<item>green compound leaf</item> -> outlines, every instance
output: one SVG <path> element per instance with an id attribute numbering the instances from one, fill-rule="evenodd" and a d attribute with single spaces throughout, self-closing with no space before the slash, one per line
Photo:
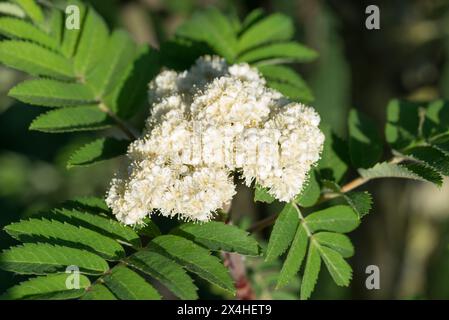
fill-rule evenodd
<path id="1" fill-rule="evenodd" d="M 362 177 L 366 179 L 389 178 L 400 178 L 417 180 L 422 181 L 428 181 L 425 177 L 420 176 L 417 172 L 417 170 L 410 169 L 405 165 L 384 162 L 376 164 L 374 167 L 367 169 L 358 169 L 359 173 Z M 420 172 L 425 173 L 421 169 Z"/>
<path id="2" fill-rule="evenodd" d="M 354 109 L 351 109 L 348 120 L 349 134 L 349 147 L 351 160 L 356 168 L 367 168 L 371 167 L 377 163 L 382 155 L 383 149 L 382 141 L 377 130 L 377 126 L 367 117 L 360 112 Z"/>
<path id="3" fill-rule="evenodd" d="M 0 61 L 7 66 L 30 74 L 36 76 L 46 76 L 64 80 L 71 80 L 75 78 L 75 76 L 72 65 L 69 60 L 58 54 L 50 50 L 30 42 L 14 40 L 8 40 L 0 42 Z"/>
<path id="4" fill-rule="evenodd" d="M 42 114 L 33 120 L 29 129 L 39 131 L 51 133 L 56 133 L 80 131 L 100 130 L 110 127 L 113 123 L 107 114 L 101 111 L 97 105 L 89 105 L 87 106 L 82 106 L 67 108 L 55 109 Z"/>
<path id="5" fill-rule="evenodd" d="M 299 74 L 290 68 L 280 65 L 262 65 L 257 67 L 267 81 L 268 86 L 272 88 L 277 90 L 291 99 L 300 101 L 305 102 L 311 102 L 314 98 L 310 88 L 309 87 Z"/>
<path id="6" fill-rule="evenodd" d="M 56 272 L 65 271 L 68 266 L 74 265 L 78 267 L 81 273 L 95 275 L 102 274 L 108 270 L 108 265 L 105 260 L 94 254 L 89 252 L 77 249 L 42 243 L 36 244 L 28 243 L 21 246 L 16 246 L 2 252 L 0 256 L 0 268 L 4 270 L 21 274 L 35 274 L 39 275 Z"/>
<path id="7" fill-rule="evenodd" d="M 97 66 L 88 74 L 86 79 L 87 83 L 93 90 L 97 97 L 102 97 L 111 92 L 119 84 L 127 70 L 129 65 L 131 64 L 135 55 L 135 44 L 127 33 L 121 30 L 118 30 L 113 32 L 109 39 L 105 49 L 104 49 L 108 54 L 102 57 Z"/>
<path id="8" fill-rule="evenodd" d="M 289 246 L 294 238 L 299 221 L 298 213 L 295 207 L 291 204 L 286 204 L 276 220 L 272 231 L 270 237 L 266 253 L 266 261 L 272 261 L 283 253 Z"/>
<path id="9" fill-rule="evenodd" d="M 354 256 L 354 248 L 350 240 L 346 235 L 337 233 L 329 232 L 320 232 L 314 235 L 313 234 L 313 239 L 317 241 L 321 245 L 326 246 L 334 250 L 339 253 L 342 257 L 347 258 Z"/>
<path id="10" fill-rule="evenodd" d="M 348 286 L 352 277 L 352 270 L 348 263 L 344 260 L 342 256 L 336 251 L 327 247 L 319 245 L 316 245 L 321 256 L 328 270 L 336 284 L 340 286 Z"/>
<path id="11" fill-rule="evenodd" d="M 182 299 L 192 300 L 198 298 L 197 289 L 192 280 L 187 274 L 184 269 L 173 260 L 155 251 L 145 249 L 139 251 L 131 256 L 130 257 L 127 262 L 132 267 L 153 277 L 160 282 L 178 297 Z"/>
<path id="12" fill-rule="evenodd" d="M 96 11 L 91 8 L 89 8 L 86 18 L 85 24 L 83 26 L 77 51 L 74 60 L 75 69 L 77 74 L 85 77 L 101 60 L 105 53 L 105 47 L 108 41 L 109 31 L 106 24 L 101 16 Z"/>
<path id="13" fill-rule="evenodd" d="M 321 230 L 338 232 L 341 233 L 345 233 L 349 232 L 353 230 L 359 225 L 360 221 L 356 213 L 352 209 L 351 207 L 343 205 L 338 205 L 319 211 L 315 212 L 309 215 L 305 219 L 306 225 L 312 232 Z"/>
<path id="14" fill-rule="evenodd" d="M 86 291 L 86 289 L 91 285 L 89 279 L 83 275 L 79 275 L 79 288 L 68 289 L 66 282 L 71 274 L 64 274 L 54 274 L 32 278 L 17 285 L 7 290 L 0 298 L 0 300 L 46 300 L 50 299 L 55 300 L 62 300 L 80 298 Z"/>
<path id="15" fill-rule="evenodd" d="M 257 65 L 278 64 L 282 63 L 305 62 L 310 62 L 317 58 L 317 52 L 305 46 L 295 42 L 286 42 L 284 43 L 275 43 L 253 49 L 243 54 L 238 58 L 238 62 L 244 62 L 253 63 Z"/>
<path id="16" fill-rule="evenodd" d="M 110 260 L 116 260 L 126 255 L 123 249 L 115 240 L 83 227 L 78 227 L 67 223 L 63 223 L 55 220 L 37 219 L 32 218 L 28 220 L 23 220 L 19 222 L 11 224 L 5 227 L 6 232 L 13 237 L 23 242 L 30 240 L 34 241 L 38 240 L 51 243 L 65 245 L 71 247 L 92 250 L 104 258 Z"/>
<path id="17" fill-rule="evenodd" d="M 86 213 L 86 211 L 93 211 L 92 208 L 87 206 L 79 201 L 71 201 L 69 208 L 69 203 L 64 207 L 55 209 L 45 217 L 84 227 L 92 230 L 111 238 L 118 240 L 120 243 L 136 247 L 140 247 L 141 245 L 140 239 L 138 235 L 131 227 L 122 225 L 117 221 L 105 216 L 103 216 L 97 213 L 93 214 Z"/>
<path id="18" fill-rule="evenodd" d="M 53 38 L 40 29 L 36 27 L 30 23 L 21 19 L 14 18 L 8 17 L 0 17 L 0 33 L 7 37 L 31 41 L 37 44 L 56 50 L 58 49 L 58 42 Z"/>
<path id="19" fill-rule="evenodd" d="M 302 223 L 300 223 L 297 230 L 290 249 L 281 270 L 276 287 L 279 288 L 288 284 L 290 281 L 296 274 L 299 270 L 306 253 L 308 242 L 308 237 L 307 232 Z"/>
<path id="20" fill-rule="evenodd" d="M 237 42 L 234 29 L 229 20 L 217 9 L 213 8 L 208 9 L 203 11 L 197 12 L 185 23 L 181 27 L 177 29 L 176 34 L 178 37 L 187 38 L 199 42 L 204 42 L 218 54 L 224 57 L 228 62 L 232 63 L 236 57 Z"/>
<path id="21" fill-rule="evenodd" d="M 449 156 L 443 152 L 433 147 L 429 146 L 421 146 L 419 147 L 414 147 L 407 150 L 407 155 L 415 159 L 423 162 L 432 168 L 444 175 L 449 177 Z"/>
<path id="22" fill-rule="evenodd" d="M 159 250 L 163 253 L 167 254 L 184 266 L 188 270 L 194 273 L 213 284 L 234 294 L 235 290 L 233 282 L 227 270 L 218 258 L 211 256 L 209 251 L 184 238 L 172 235 L 164 235 L 153 239 L 150 243 L 150 249 Z"/>
<path id="23" fill-rule="evenodd" d="M 241 36 L 238 42 L 238 51 L 242 52 L 248 49 L 264 44 L 275 41 L 287 40 L 293 37 L 294 31 L 293 21 L 288 16 L 277 13 L 271 15 L 252 24 Z"/>
<path id="24" fill-rule="evenodd" d="M 59 107 L 79 106 L 93 103 L 95 102 L 95 98 L 91 90 L 82 84 L 61 82 L 59 81 L 47 79 L 38 79 L 34 80 L 28 80 L 18 84 L 10 90 L 9 95 L 14 98 L 23 102 L 38 106 Z"/>
<path id="25" fill-rule="evenodd" d="M 85 145 L 79 149 L 74 152 L 71 156 L 67 164 L 68 168 L 91 165 L 96 163 L 114 158 L 122 155 L 126 153 L 127 148 L 129 144 L 129 141 L 121 141 L 111 138 L 102 138 L 94 141 Z"/>
<path id="26" fill-rule="evenodd" d="M 300 295 L 300 300 L 305 300 L 309 298 L 315 287 L 318 277 L 321 265 L 321 259 L 319 251 L 316 242 L 310 242 L 305 269 L 301 282 Z"/>
<path id="27" fill-rule="evenodd" d="M 110 273 L 103 278 L 105 284 L 119 299 L 126 300 L 160 300 L 161 297 L 154 287 L 147 282 L 139 275 L 135 272 L 122 265 L 120 265 L 113 268 Z"/>
<path id="28" fill-rule="evenodd" d="M 182 236 L 212 250 L 217 251 L 221 250 L 229 252 L 235 252 L 246 255 L 258 256 L 259 252 L 259 247 L 257 241 L 253 238 L 245 231 L 235 226 L 215 221 L 212 221 L 202 224 L 187 223 L 182 225 L 174 231 L 174 234 Z"/>

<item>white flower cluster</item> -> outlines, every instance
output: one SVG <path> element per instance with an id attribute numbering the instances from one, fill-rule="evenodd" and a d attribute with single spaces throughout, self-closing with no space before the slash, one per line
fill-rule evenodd
<path id="1" fill-rule="evenodd" d="M 137 224 L 154 211 L 169 217 L 177 215 L 184 219 L 198 221 L 209 221 L 215 211 L 229 204 L 235 193 L 235 186 L 232 180 L 232 172 L 239 172 L 248 186 L 255 182 L 268 189 L 271 194 L 281 201 L 289 201 L 300 192 L 307 179 L 307 173 L 318 160 L 325 139 L 318 127 L 320 118 L 313 109 L 302 104 L 291 102 L 276 91 L 266 87 L 265 81 L 258 72 L 247 64 L 228 65 L 219 57 L 206 56 L 198 59 L 192 69 L 179 73 L 164 70 L 150 83 L 149 96 L 152 108 L 143 137 L 132 143 L 128 149 L 129 169 L 122 177 L 113 179 L 106 201 L 119 220 L 126 224 Z"/>

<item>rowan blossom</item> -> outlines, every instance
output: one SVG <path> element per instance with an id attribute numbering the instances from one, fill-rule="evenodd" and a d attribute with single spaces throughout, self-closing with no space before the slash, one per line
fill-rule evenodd
<path id="1" fill-rule="evenodd" d="M 209 221 L 217 210 L 229 204 L 236 191 L 232 175 L 238 172 L 249 186 L 255 183 L 267 188 L 269 193 L 281 201 L 290 201 L 299 193 L 307 180 L 309 171 L 319 159 L 325 137 L 318 128 L 320 117 L 311 107 L 290 101 L 278 92 L 267 87 L 264 79 L 255 69 L 244 63 L 228 66 L 223 59 L 215 56 L 206 56 L 199 59 L 189 70 L 179 73 L 170 70 L 161 72 L 149 85 L 149 98 L 152 109 L 142 136 L 130 145 L 127 153 L 129 164 L 126 172 L 113 179 L 106 200 L 108 205 L 119 220 L 126 224 L 136 224 L 154 212 L 170 217 L 177 216 L 183 219 L 197 221 Z"/>

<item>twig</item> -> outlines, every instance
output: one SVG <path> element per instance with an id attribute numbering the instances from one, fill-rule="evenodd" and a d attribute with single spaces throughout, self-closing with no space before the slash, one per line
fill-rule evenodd
<path id="1" fill-rule="evenodd" d="M 99 103 L 99 109 L 104 112 L 114 120 L 118 128 L 122 130 L 127 137 L 131 140 L 135 140 L 138 138 L 136 134 L 128 127 L 126 123 L 122 120 L 113 112 L 103 103 Z"/>

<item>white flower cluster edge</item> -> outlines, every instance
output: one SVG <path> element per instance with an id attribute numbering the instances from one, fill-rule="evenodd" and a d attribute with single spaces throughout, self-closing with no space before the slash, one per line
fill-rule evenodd
<path id="1" fill-rule="evenodd" d="M 129 160 L 128 167 L 113 179 L 105 200 L 119 221 L 129 225 L 141 223 L 145 217 L 155 213 L 191 221 L 209 221 L 216 211 L 229 204 L 236 192 L 232 174 L 238 173 L 249 187 L 254 183 L 268 189 L 270 194 L 281 201 L 290 201 L 299 193 L 307 181 L 308 173 L 314 164 L 319 160 L 325 137 L 318 127 L 320 118 L 313 108 L 289 100 L 276 91 L 267 87 L 264 79 L 255 69 L 244 63 L 229 66 L 222 58 L 215 56 L 205 56 L 198 59 L 190 70 L 178 73 L 170 70 L 161 72 L 149 85 L 149 97 L 152 108 L 143 135 L 129 146 L 127 156 Z"/>

